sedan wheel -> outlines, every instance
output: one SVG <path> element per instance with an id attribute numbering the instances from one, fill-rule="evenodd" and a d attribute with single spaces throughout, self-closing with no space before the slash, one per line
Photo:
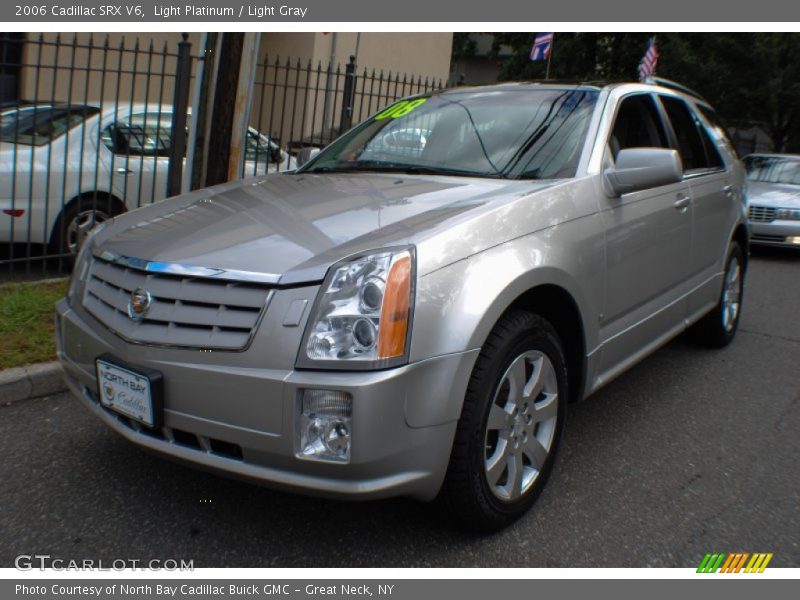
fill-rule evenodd
<path id="1" fill-rule="evenodd" d="M 68 223 L 66 235 L 66 246 L 65 250 L 72 255 L 76 255 L 81 245 L 91 229 L 97 225 L 111 218 L 107 213 L 101 210 L 93 209 L 87 209 L 76 214 L 72 220 Z"/>

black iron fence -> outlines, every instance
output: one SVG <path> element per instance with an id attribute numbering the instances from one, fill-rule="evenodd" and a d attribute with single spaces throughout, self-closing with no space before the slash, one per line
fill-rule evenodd
<path id="1" fill-rule="evenodd" d="M 257 65 L 249 122 L 265 133 L 291 155 L 293 161 L 303 148 L 321 148 L 362 120 L 401 97 L 428 92 L 445 87 L 442 79 L 358 68 L 353 55 L 345 66 L 339 65 L 305 62 L 266 56 Z M 251 172 L 252 166 L 246 165 L 245 173 Z"/>
<path id="2" fill-rule="evenodd" d="M 180 191 L 191 120 L 189 101 L 192 95 L 199 58 L 197 46 L 187 35 L 161 34 L 158 41 L 86 34 L 0 34 L 0 82 L 5 100 L 0 106 L 0 280 L 65 274 L 71 269 L 72 259 L 87 231 L 97 223 L 134 208 L 162 200 Z M 354 57 L 344 67 L 265 56 L 257 62 L 241 174 L 249 176 L 296 168 L 301 149 L 324 146 L 343 131 L 398 98 L 443 87 L 444 81 L 376 70 L 357 69 Z"/>

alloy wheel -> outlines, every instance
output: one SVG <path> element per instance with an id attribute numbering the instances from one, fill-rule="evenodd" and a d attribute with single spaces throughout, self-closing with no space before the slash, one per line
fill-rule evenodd
<path id="1" fill-rule="evenodd" d="M 91 208 L 80 212 L 69 223 L 67 229 L 67 249 L 70 254 L 76 255 L 81 245 L 91 229 L 96 225 L 105 221 L 111 217 L 103 211 Z"/>
<path id="2" fill-rule="evenodd" d="M 741 275 L 741 266 L 738 260 L 734 257 L 730 262 L 725 278 L 725 286 L 723 294 L 722 308 L 721 313 L 723 326 L 726 332 L 730 332 L 734 328 L 740 309 L 742 280 Z"/>
<path id="3" fill-rule="evenodd" d="M 528 351 L 516 357 L 505 372 L 498 385 L 488 415 L 485 438 L 484 472 L 491 491 L 498 499 L 507 502 L 518 500 L 530 490 L 544 466 L 553 446 L 558 410 L 558 380 L 554 366 L 546 354 L 538 351 Z"/>

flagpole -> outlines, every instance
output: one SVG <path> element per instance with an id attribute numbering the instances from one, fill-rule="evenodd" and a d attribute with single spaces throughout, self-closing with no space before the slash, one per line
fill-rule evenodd
<path id="1" fill-rule="evenodd" d="M 545 80 L 549 80 L 551 60 L 554 49 L 554 45 L 555 33 L 553 33 L 550 46 L 550 50 L 548 54 L 546 69 L 546 73 Z"/>

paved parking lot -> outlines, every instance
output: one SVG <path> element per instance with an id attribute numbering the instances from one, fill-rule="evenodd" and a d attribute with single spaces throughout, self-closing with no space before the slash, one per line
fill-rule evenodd
<path id="1" fill-rule="evenodd" d="M 571 408 L 560 459 L 547 488 L 532 512 L 508 530 L 486 538 L 449 529 L 432 507 L 404 500 L 363 503 L 344 503 L 288 495 L 199 472 L 144 453 L 108 430 L 67 394 L 0 407 L 0 566 L 12 566 L 15 555 L 41 553 L 65 559 L 192 558 L 196 567 L 483 566 L 695 566 L 707 551 L 775 552 L 772 566 L 800 566 L 800 254 L 761 250 L 753 256 L 740 332 L 732 346 L 720 352 L 697 348 L 681 337 L 587 401 Z"/>

